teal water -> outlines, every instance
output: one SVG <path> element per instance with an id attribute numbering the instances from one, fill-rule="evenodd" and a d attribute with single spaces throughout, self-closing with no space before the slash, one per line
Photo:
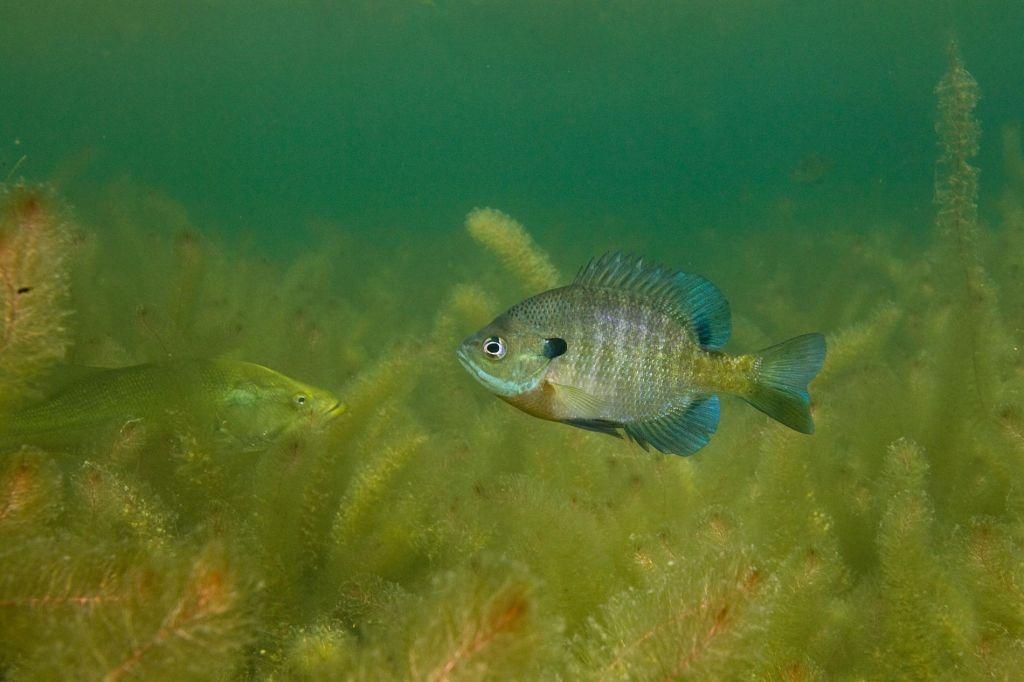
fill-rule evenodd
<path id="1" fill-rule="evenodd" d="M 928 204 L 934 155 L 934 85 L 943 68 L 945 43 L 955 33 L 975 76 L 987 86 L 979 116 L 987 132 L 1019 117 L 1019 81 L 1024 59 L 1018 46 L 1024 10 L 1017 2 L 581 2 L 386 2 L 216 3 L 44 2 L 40 7 L 10 3 L 0 24 L 0 72 L 5 94 L 0 105 L 0 168 L 8 170 L 21 155 L 29 157 L 19 173 L 40 179 L 65 172 L 70 193 L 81 180 L 100 182 L 124 174 L 166 191 L 194 211 L 226 226 L 281 230 L 315 216 L 371 226 L 388 219 L 435 230 L 450 227 L 474 204 L 501 206 L 536 223 L 547 224 L 569 215 L 627 215 L 657 227 L 727 222 L 729 215 L 755 220 L 758 209 L 781 196 L 838 193 L 857 201 Z M 802 158 L 814 152 L 835 163 L 827 178 L 811 190 L 793 187 L 789 175 Z M 987 145 L 984 158 L 989 188 L 999 187 L 997 145 Z"/>

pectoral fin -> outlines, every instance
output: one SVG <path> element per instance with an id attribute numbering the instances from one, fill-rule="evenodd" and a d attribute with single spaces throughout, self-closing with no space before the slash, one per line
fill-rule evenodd
<path id="1" fill-rule="evenodd" d="M 265 449 L 279 437 L 284 428 L 261 428 L 254 426 L 247 428 L 243 425 L 224 419 L 216 419 L 214 427 L 214 432 L 216 440 L 222 447 L 226 447 L 244 452 L 252 452 Z"/>
<path id="2" fill-rule="evenodd" d="M 618 438 L 623 438 L 622 428 L 622 424 L 612 421 L 596 419 L 589 420 L 583 419 L 566 419 L 563 423 L 583 429 L 606 434 Z"/>
<path id="3" fill-rule="evenodd" d="M 611 413 L 605 400 L 576 387 L 547 382 L 546 385 L 552 393 L 552 407 L 555 414 L 560 416 L 560 421 L 571 426 L 622 438 L 622 424 L 605 416 Z"/>
<path id="4" fill-rule="evenodd" d="M 559 415 L 565 415 L 564 420 L 589 420 L 600 419 L 609 414 L 606 401 L 602 398 L 593 395 L 580 388 L 546 381 L 553 393 L 554 412 Z"/>

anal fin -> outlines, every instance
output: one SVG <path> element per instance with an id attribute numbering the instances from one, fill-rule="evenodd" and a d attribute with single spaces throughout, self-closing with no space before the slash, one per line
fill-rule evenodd
<path id="1" fill-rule="evenodd" d="M 687 402 L 659 417 L 649 420 L 630 423 L 623 425 L 626 434 L 633 440 L 646 449 L 649 445 L 666 454 L 691 455 L 706 445 L 717 428 L 720 414 L 720 404 L 717 395 L 695 396 Z"/>

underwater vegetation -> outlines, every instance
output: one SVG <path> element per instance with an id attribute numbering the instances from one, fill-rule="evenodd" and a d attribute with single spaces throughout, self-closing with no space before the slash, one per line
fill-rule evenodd
<path id="1" fill-rule="evenodd" d="M 201 419 L 154 430 L 124 424 L 46 444 L 24 434 L 0 453 L 0 679 L 230 679 L 842 679 L 1013 678 L 1019 670 L 1024 629 L 1024 363 L 1022 359 L 1024 180 L 1006 188 L 990 226 L 978 216 L 976 85 L 954 48 L 939 87 L 935 225 L 923 239 L 921 226 L 776 226 L 751 229 L 725 250 L 713 234 L 687 233 L 686 243 L 622 244 L 715 276 L 734 300 L 734 348 L 752 351 L 806 328 L 826 331 L 829 358 L 811 388 L 815 435 L 799 434 L 725 398 L 721 428 L 701 453 L 687 459 L 646 452 L 605 436 L 530 418 L 487 394 L 460 368 L 453 352 L 460 340 L 517 300 L 569 280 L 560 274 L 609 245 L 547 243 L 498 210 L 472 211 L 465 231 L 441 245 L 412 231 L 385 253 L 372 235 L 322 228 L 317 248 L 286 265 L 200 232 L 174 201 L 124 182 L 113 185 L 77 227 L 53 195 L 23 185 L 7 189 L 0 214 L 0 422 L 58 398 L 70 367 L 159 367 L 197 357 L 256 363 L 330 391 L 347 409 L 316 428 L 299 423 L 257 449 L 228 445 Z M 1018 136 L 1003 136 L 1007 167 L 1024 168 Z"/>
<path id="2" fill-rule="evenodd" d="M 4 208 L 0 221 L 0 280 L 3 315 L 0 339 L 0 403 L 5 405 L 30 391 L 33 379 L 49 366 L 63 358 L 71 341 L 67 326 L 69 289 L 67 263 L 70 235 L 69 228 L 49 197 L 42 192 L 21 187 L 5 191 L 0 199 Z"/>

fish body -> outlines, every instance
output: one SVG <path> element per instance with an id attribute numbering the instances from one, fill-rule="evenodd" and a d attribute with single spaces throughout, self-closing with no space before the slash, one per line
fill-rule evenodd
<path id="1" fill-rule="evenodd" d="M 625 434 L 646 448 L 648 444 L 665 453 L 691 454 L 705 445 L 718 426 L 720 392 L 739 396 L 789 427 L 810 434 L 813 430 L 807 385 L 820 369 L 826 352 L 821 334 L 806 334 L 753 355 L 730 355 L 720 351 L 730 336 L 730 311 L 726 299 L 714 285 L 699 276 L 671 270 L 625 254 L 611 253 L 589 262 L 569 286 L 546 291 L 517 304 L 461 344 L 457 354 L 464 367 L 497 396 L 533 416 L 620 436 Z"/>
<path id="2" fill-rule="evenodd" d="M 190 359 L 112 369 L 97 369 L 87 376 L 70 384 L 45 401 L 8 415 L 0 415 L 0 441 L 5 443 L 47 435 L 75 434 L 110 425 L 119 426 L 136 420 L 196 425 L 245 448 L 259 447 L 291 427 L 320 418 L 330 417 L 343 411 L 341 403 L 327 391 L 304 384 L 260 365 L 232 360 L 198 360 Z"/>

